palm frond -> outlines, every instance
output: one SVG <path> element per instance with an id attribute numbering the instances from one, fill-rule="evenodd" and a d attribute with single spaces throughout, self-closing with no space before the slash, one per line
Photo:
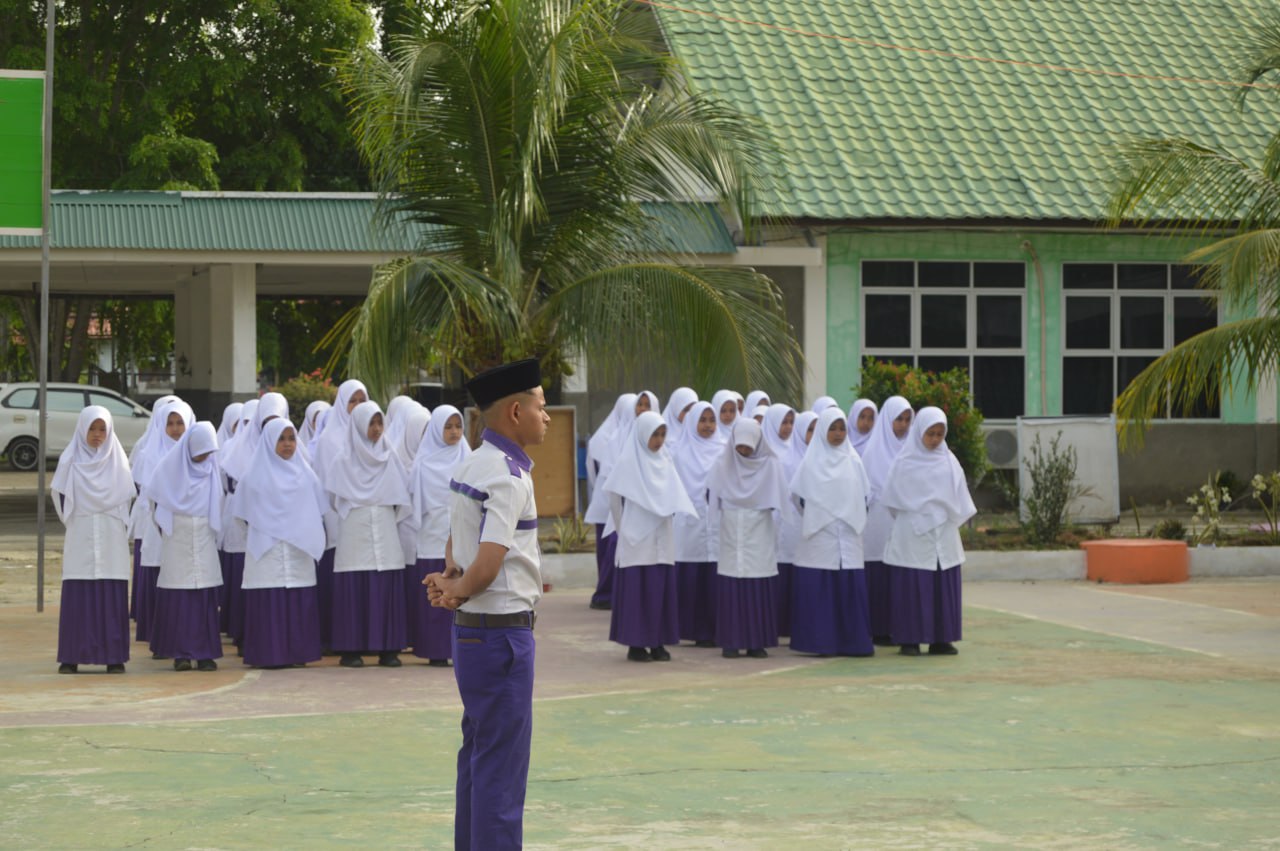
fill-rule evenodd
<path id="1" fill-rule="evenodd" d="M 1273 9 L 1252 23 L 1243 35 L 1242 42 L 1245 58 L 1240 76 L 1248 83 L 1255 83 L 1260 79 L 1273 71 L 1280 70 L 1280 13 Z M 1241 105 L 1250 92 L 1249 88 L 1242 88 L 1237 95 Z"/>
<path id="2" fill-rule="evenodd" d="M 1185 257 L 1186 262 L 1201 266 L 1203 270 L 1200 283 L 1201 288 L 1219 292 L 1225 303 L 1234 309 L 1256 310 L 1260 314 L 1275 312 L 1280 305 L 1280 227 L 1243 232 L 1217 241 L 1193 251 Z"/>
<path id="3" fill-rule="evenodd" d="M 1264 376 L 1273 375 L 1280 360 L 1280 317 L 1272 315 L 1227 323 L 1186 340 L 1156 360 L 1140 373 L 1117 398 L 1114 409 L 1119 423 L 1121 444 L 1126 447 L 1141 446 L 1145 430 L 1153 419 L 1163 416 L 1166 404 L 1186 415 L 1205 400 L 1239 391 L 1253 392 Z"/>

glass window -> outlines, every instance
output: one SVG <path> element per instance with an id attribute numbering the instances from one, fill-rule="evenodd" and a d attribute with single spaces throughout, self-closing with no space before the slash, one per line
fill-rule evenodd
<path id="1" fill-rule="evenodd" d="M 37 390 L 32 388 L 24 388 L 12 392 L 4 401 L 4 406 L 9 408 L 30 409 L 35 409 L 37 406 Z"/>
<path id="2" fill-rule="evenodd" d="M 1020 348 L 1022 343 L 1022 300 L 1020 296 L 1005 296 L 977 295 L 976 300 L 976 343 L 978 348 Z"/>
<path id="3" fill-rule="evenodd" d="M 911 297 L 907 295 L 890 295 L 868 294 L 864 299 L 866 338 L 866 348 L 909 348 L 911 344 Z"/>
<path id="4" fill-rule="evenodd" d="M 48 411 L 53 412 L 70 412 L 77 413 L 85 407 L 85 395 L 83 391 L 61 390 L 48 390 Z"/>
<path id="5" fill-rule="evenodd" d="M 919 368 L 939 374 L 955 369 L 969 369 L 969 357 L 964 355 L 954 356 L 922 356 L 918 360 Z"/>
<path id="6" fill-rule="evenodd" d="M 1063 363 L 1063 415 L 1094 414 L 1106 414 L 1111 412 L 1115 394 L 1113 384 L 1113 359 L 1109 356 L 1097 357 L 1066 357 Z"/>
<path id="7" fill-rule="evenodd" d="M 1185 290 L 1196 289 L 1199 281 L 1200 267 L 1187 265 L 1174 265 L 1170 267 L 1171 288 L 1175 290 Z"/>
<path id="8" fill-rule="evenodd" d="M 1173 343 L 1176 345 L 1202 332 L 1217 327 L 1217 306 L 1215 302 L 1198 297 L 1188 297 L 1173 298 Z"/>
<path id="9" fill-rule="evenodd" d="M 1071 349 L 1111 349 L 1111 298 L 1106 296 L 1090 297 L 1069 297 L 1066 301 L 1066 348 Z"/>
<path id="10" fill-rule="evenodd" d="M 966 262 L 920 262 L 918 268 L 918 287 L 969 287 L 970 264 Z"/>
<path id="11" fill-rule="evenodd" d="M 914 283 L 914 263 L 910 261 L 864 261 L 862 265 L 862 287 L 912 287 Z"/>
<path id="12" fill-rule="evenodd" d="M 1024 360 L 1021 356 L 1013 357 L 975 356 L 972 374 L 974 401 L 986 419 L 1013 419 L 1025 413 L 1025 383 Z"/>
<path id="13" fill-rule="evenodd" d="M 1127 297 L 1120 298 L 1120 346 L 1125 349 L 1164 349 L 1164 299 L 1160 297 Z"/>
<path id="14" fill-rule="evenodd" d="M 922 295 L 920 299 L 921 303 L 921 349 L 953 348 L 962 349 L 967 346 L 967 313 L 966 309 L 967 297 L 963 295 Z"/>
<path id="15" fill-rule="evenodd" d="M 987 263 L 975 263 L 973 270 L 973 283 L 975 287 L 1021 288 L 1025 286 L 1026 270 L 1025 264 L 1020 262 L 991 262 Z"/>
<path id="16" fill-rule="evenodd" d="M 1168 288 L 1168 266 L 1164 264 L 1118 264 L 1117 269 L 1117 285 L 1119 289 L 1134 289 L 1163 290 Z"/>
<path id="17" fill-rule="evenodd" d="M 89 396 L 89 404 L 102 406 L 108 410 L 114 418 L 132 418 L 135 414 L 135 409 L 125 401 L 114 396 L 90 391 Z"/>
<path id="18" fill-rule="evenodd" d="M 1117 384 L 1120 393 L 1124 391 L 1133 380 L 1140 373 L 1156 359 L 1154 356 L 1126 356 L 1118 358 L 1118 379 Z"/>
<path id="19" fill-rule="evenodd" d="M 1114 266 L 1110 264 L 1076 264 L 1063 264 L 1063 289 L 1114 289 Z"/>

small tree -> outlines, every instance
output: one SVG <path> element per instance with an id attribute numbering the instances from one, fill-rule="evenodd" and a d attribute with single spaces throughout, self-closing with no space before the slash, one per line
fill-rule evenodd
<path id="1" fill-rule="evenodd" d="M 1041 546 L 1055 542 L 1068 521 L 1068 509 L 1071 501 L 1080 491 L 1077 482 L 1078 457 L 1074 448 L 1069 445 L 1064 449 L 1060 447 L 1062 434 L 1060 430 L 1051 441 L 1045 452 L 1038 433 L 1025 461 L 1031 485 L 1022 500 L 1025 516 L 1022 525 L 1028 542 L 1035 546 Z"/>

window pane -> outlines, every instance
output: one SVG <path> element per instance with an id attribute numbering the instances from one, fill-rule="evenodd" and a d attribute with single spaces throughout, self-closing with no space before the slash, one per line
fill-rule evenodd
<path id="1" fill-rule="evenodd" d="M 115 418 L 132 418 L 134 414 L 134 409 L 121 399 L 106 394 L 90 392 L 89 397 L 91 405 L 98 405 L 106 408 Z"/>
<path id="2" fill-rule="evenodd" d="M 866 348 L 911 348 L 911 326 L 910 295 L 875 295 L 869 294 L 864 297 L 865 312 Z"/>
<path id="3" fill-rule="evenodd" d="M 942 348 L 967 348 L 967 313 L 966 309 L 967 297 L 962 295 L 948 296 L 925 295 L 921 297 L 921 348 L 929 349 Z"/>
<path id="4" fill-rule="evenodd" d="M 914 356 L 908 353 L 897 353 L 895 354 L 879 354 L 868 356 L 868 359 L 872 359 L 884 363 L 905 366 L 915 366 L 915 360 Z"/>
<path id="5" fill-rule="evenodd" d="M 1114 289 L 1114 284 L 1113 276 L 1114 266 L 1110 264 L 1076 264 L 1063 264 L 1063 289 Z"/>
<path id="6" fill-rule="evenodd" d="M 867 287 L 911 287 L 914 283 L 914 274 L 913 263 L 909 261 L 864 261 L 862 265 L 862 286 Z"/>
<path id="7" fill-rule="evenodd" d="M 1176 345 L 1197 334 L 1215 327 L 1217 323 L 1217 306 L 1215 302 L 1205 300 L 1199 297 L 1182 297 L 1174 299 L 1174 344 Z"/>
<path id="8" fill-rule="evenodd" d="M 1167 276 L 1169 268 L 1163 264 L 1119 264 L 1117 268 L 1117 281 L 1119 289 L 1152 289 L 1163 290 L 1168 288 Z"/>
<path id="9" fill-rule="evenodd" d="M 1111 412 L 1114 399 L 1112 368 L 1113 362 L 1111 357 L 1069 357 L 1063 359 L 1063 415 L 1088 414 L 1106 414 Z"/>
<path id="10" fill-rule="evenodd" d="M 973 283 L 975 287 L 1023 288 L 1025 284 L 1025 264 L 1020 262 L 974 263 Z"/>
<path id="11" fill-rule="evenodd" d="M 1171 287 L 1175 290 L 1184 290 L 1195 289 L 1199 281 L 1198 273 L 1201 267 L 1186 265 L 1173 265 L 1170 270 L 1171 276 Z"/>
<path id="12" fill-rule="evenodd" d="M 918 266 L 918 287 L 969 287 L 969 264 L 965 262 L 921 262 Z"/>
<path id="13" fill-rule="evenodd" d="M 1221 415 L 1219 398 L 1215 398 L 1197 400 L 1190 411 L 1184 414 L 1180 408 L 1170 410 L 1170 418 L 1177 419 L 1218 419 Z"/>
<path id="14" fill-rule="evenodd" d="M 1020 296 L 993 296 L 977 295 L 976 341 L 978 348 L 1020 348 L 1022 339 L 1022 300 Z"/>
<path id="15" fill-rule="evenodd" d="M 1138 374 L 1155 360 L 1155 356 L 1129 356 L 1118 358 L 1118 382 L 1119 392 L 1123 392 Z"/>
<path id="16" fill-rule="evenodd" d="M 1164 349 L 1164 299 L 1160 297 L 1123 297 L 1121 301 L 1120 326 L 1121 347 L 1128 349 Z"/>
<path id="17" fill-rule="evenodd" d="M 85 407 L 85 397 L 83 391 L 59 390 L 49 390 L 48 395 L 48 410 L 52 412 L 72 412 L 77 413 Z"/>
<path id="18" fill-rule="evenodd" d="M 1012 419 L 1024 414 L 1025 371 L 1023 357 L 1000 357 L 980 356 L 974 358 L 972 381 L 975 404 L 987 419 Z"/>
<path id="19" fill-rule="evenodd" d="M 1098 297 L 1069 297 L 1066 301 L 1066 345 L 1068 349 L 1111 349 L 1111 298 L 1103 296 Z"/>
<path id="20" fill-rule="evenodd" d="M 965 356 L 920 356 L 918 360 L 918 368 L 939 374 L 956 368 L 969 369 L 969 358 Z"/>
<path id="21" fill-rule="evenodd" d="M 34 409 L 37 404 L 37 390 L 29 388 L 13 391 L 4 401 L 4 406 L 9 408 L 30 409 Z"/>

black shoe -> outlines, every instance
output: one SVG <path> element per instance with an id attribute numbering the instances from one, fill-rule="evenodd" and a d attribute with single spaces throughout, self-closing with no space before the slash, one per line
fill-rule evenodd
<path id="1" fill-rule="evenodd" d="M 958 655 L 958 649 L 950 642 L 930 644 L 928 651 L 929 655 L 945 655 L 947 656 Z"/>
<path id="2" fill-rule="evenodd" d="M 874 646 L 894 646 L 891 636 L 885 635 L 880 635 L 878 636 L 873 636 L 872 642 Z"/>
<path id="3" fill-rule="evenodd" d="M 695 642 L 694 646 L 698 648 L 713 648 L 717 646 L 713 640 L 701 640 Z"/>
<path id="4" fill-rule="evenodd" d="M 649 662 L 653 660 L 648 650 L 642 647 L 630 647 L 627 654 L 628 661 L 637 662 Z"/>
<path id="5" fill-rule="evenodd" d="M 747 650 L 747 656 L 753 658 L 767 658 L 768 655 L 766 649 L 761 648 Z"/>
<path id="6" fill-rule="evenodd" d="M 197 670 L 207 672 L 212 671 L 216 671 L 218 667 L 216 661 L 209 659 L 202 660 L 198 660 L 197 665 Z"/>
<path id="7" fill-rule="evenodd" d="M 357 654 L 341 654 L 339 665 L 343 667 L 354 668 L 359 668 L 364 666 L 364 661 L 362 657 Z"/>
<path id="8" fill-rule="evenodd" d="M 447 659 L 431 659 L 428 663 L 429 666 L 434 667 L 443 667 L 445 668 L 450 667 L 450 661 Z"/>
<path id="9" fill-rule="evenodd" d="M 192 669 L 191 659 L 175 659 L 173 662 L 173 667 L 175 671 L 188 671 Z"/>
<path id="10" fill-rule="evenodd" d="M 78 666 L 75 664 L 64 663 L 59 665 L 58 672 L 60 674 L 74 674 L 78 673 Z"/>
<path id="11" fill-rule="evenodd" d="M 920 655 L 920 649 L 918 644 L 905 644 L 900 646 L 899 655 L 915 657 Z"/>
<path id="12" fill-rule="evenodd" d="M 379 657 L 378 666 L 393 668 L 402 666 L 398 653 L 392 652 L 379 653 Z"/>
<path id="13" fill-rule="evenodd" d="M 671 661 L 671 656 L 664 646 L 658 646 L 650 649 L 650 656 L 653 661 L 662 662 Z"/>
<path id="14" fill-rule="evenodd" d="M 107 666 L 106 671 L 109 674 L 124 674 L 126 671 L 125 666 L 122 662 L 117 664 L 111 664 Z"/>
<path id="15" fill-rule="evenodd" d="M 725 658 L 739 658 L 741 655 L 741 651 L 737 649 L 729 649 L 727 648 L 722 650 L 722 656 Z"/>
<path id="16" fill-rule="evenodd" d="M 611 602 L 605 601 L 594 601 L 594 600 L 589 603 L 589 608 L 595 610 L 611 610 Z"/>

